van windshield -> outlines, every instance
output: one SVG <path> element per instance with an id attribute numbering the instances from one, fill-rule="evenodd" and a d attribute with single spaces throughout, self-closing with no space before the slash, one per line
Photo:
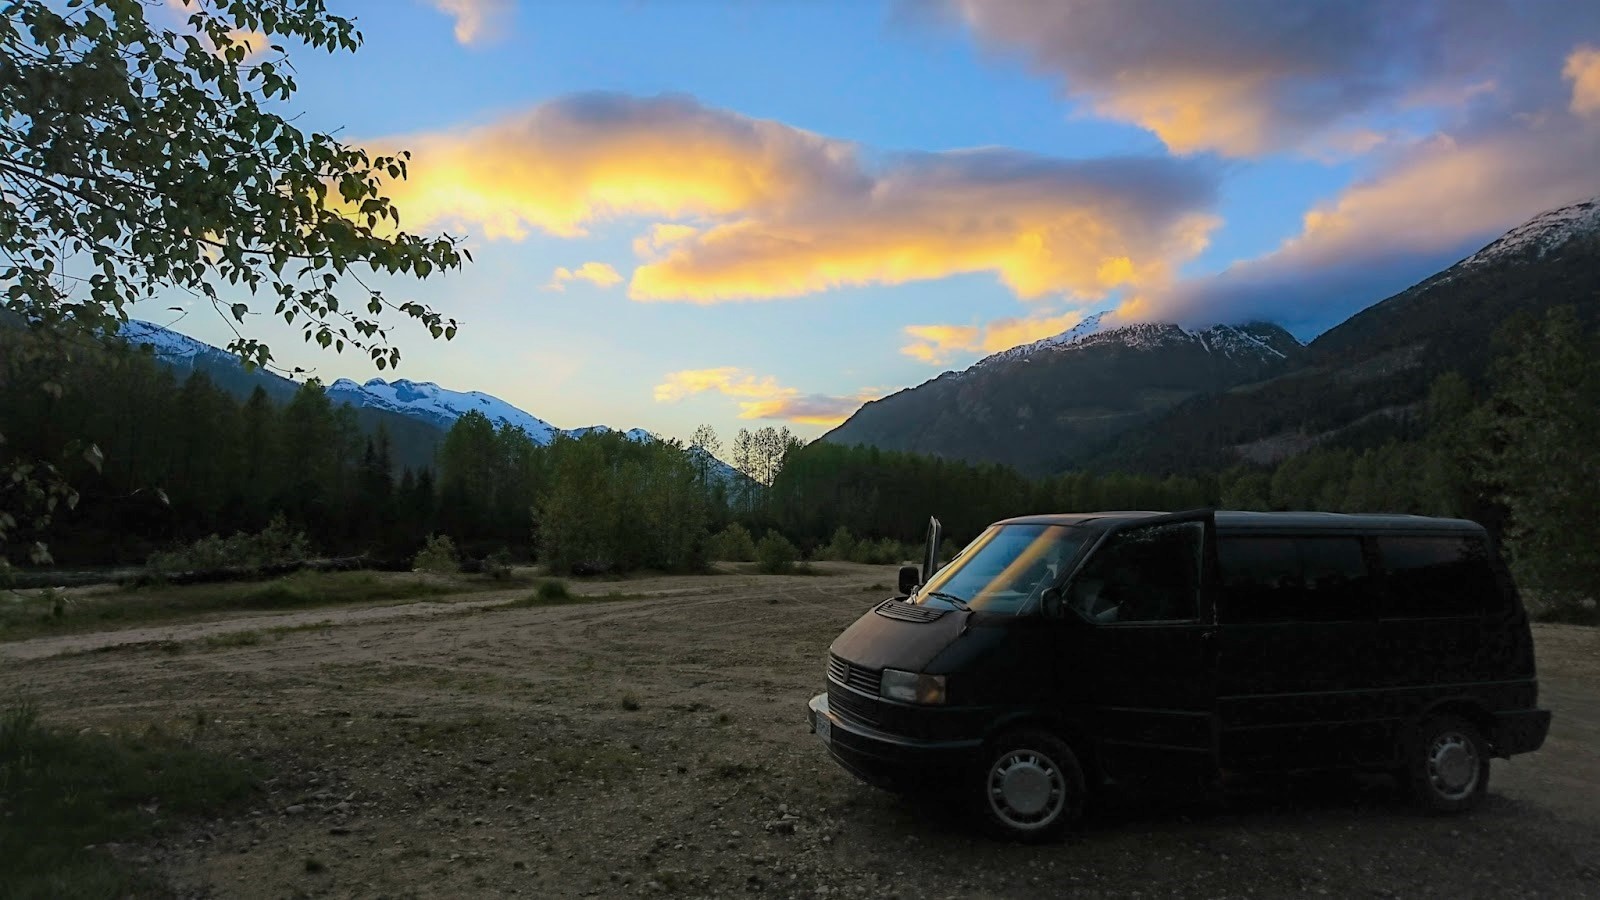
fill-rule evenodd
<path id="1" fill-rule="evenodd" d="M 1056 525 L 1016 524 L 990 527 L 966 547 L 921 588 L 913 599 L 914 603 L 960 605 L 945 598 L 953 597 L 974 609 L 992 613 L 1019 614 L 1031 609 L 1046 588 L 1056 583 L 1083 545 L 1089 533 L 1073 527 Z"/>

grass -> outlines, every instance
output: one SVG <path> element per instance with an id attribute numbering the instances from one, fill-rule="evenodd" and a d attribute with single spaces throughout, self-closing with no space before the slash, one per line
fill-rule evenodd
<path id="1" fill-rule="evenodd" d="M 258 645 L 261 641 L 262 635 L 260 631 L 251 630 L 215 635 L 205 638 L 204 642 L 207 647 L 217 649 Z"/>
<path id="2" fill-rule="evenodd" d="M 493 606 L 492 609 L 514 609 L 564 605 L 582 603 L 605 602 L 639 599 L 644 595 L 628 594 L 613 591 L 603 595 L 579 595 L 573 594 L 565 581 L 558 579 L 543 581 L 533 593 Z"/>
<path id="3" fill-rule="evenodd" d="M 505 589 L 518 583 L 478 576 L 461 576 L 449 579 L 407 573 L 385 574 L 370 572 L 302 572 L 266 581 L 174 586 L 158 585 L 126 588 L 68 598 L 58 591 L 12 592 L 10 596 L 0 595 L 0 641 L 164 622 L 212 613 L 236 611 L 269 611 L 376 602 L 407 602 L 445 595 Z"/>
<path id="4" fill-rule="evenodd" d="M 0 898 L 113 897 L 159 893 L 161 888 L 99 847 L 107 843 L 139 841 L 168 829 L 187 817 L 216 813 L 245 801 L 255 792 L 258 774 L 246 763 L 205 752 L 191 742 L 171 737 L 154 728 L 142 734 L 73 734 L 40 725 L 36 710 L 25 703 L 0 714 L 0 858 L 0 865 L 8 874 L 0 880 Z"/>

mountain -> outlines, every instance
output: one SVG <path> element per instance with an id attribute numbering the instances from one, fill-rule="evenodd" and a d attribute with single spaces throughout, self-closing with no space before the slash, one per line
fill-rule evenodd
<path id="1" fill-rule="evenodd" d="M 862 444 L 967 460 L 1005 463 L 1031 473 L 1056 472 L 1105 439 L 1151 420 L 1189 397 L 1258 381 L 1296 366 L 1304 348 L 1291 334 L 1276 325 L 1261 322 L 1190 330 L 1171 324 L 1140 324 L 1108 329 L 1102 316 L 1093 316 L 1063 334 L 991 355 L 962 372 L 947 372 L 923 384 L 867 404 L 821 439 L 842 444 Z"/>
<path id="2" fill-rule="evenodd" d="M 1271 379 L 1189 399 L 1143 427 L 1114 437 L 1081 461 L 1092 468 L 1155 472 L 1213 468 L 1246 462 L 1270 464 L 1316 445 L 1362 447 L 1412 431 L 1431 384 L 1440 375 L 1453 370 L 1480 385 L 1496 353 L 1496 333 L 1515 328 L 1519 317 L 1540 315 L 1553 306 L 1574 304 L 1591 323 L 1600 316 L 1600 202 L 1599 198 L 1541 213 L 1451 267 L 1360 312 L 1311 341 L 1293 369 Z"/>
<path id="3" fill-rule="evenodd" d="M 1303 346 L 1280 327 L 1263 323 L 1189 330 L 1167 323 L 1108 329 L 1098 315 L 1056 336 L 991 355 L 963 372 L 951 372 L 865 406 L 823 440 L 1010 464 L 1035 475 L 1075 468 L 1153 473 L 1211 470 L 1244 462 L 1269 464 L 1319 444 L 1358 447 L 1415 432 L 1419 410 L 1434 379 L 1453 370 L 1480 384 L 1496 354 L 1495 335 L 1524 315 L 1539 315 L 1555 305 L 1576 304 L 1592 322 L 1600 314 L 1600 197 L 1539 214 L 1446 270 L 1366 309 Z"/>
<path id="4" fill-rule="evenodd" d="M 374 433 L 380 423 L 390 432 L 396 464 L 416 468 L 432 465 L 437 448 L 454 422 L 469 411 L 481 412 L 497 425 L 520 427 L 539 445 L 549 445 L 558 434 L 573 437 L 614 431 L 606 424 L 562 430 L 502 399 L 477 391 L 454 391 L 434 383 L 374 378 L 362 383 L 341 377 L 327 387 L 328 398 L 335 404 L 349 404 L 366 433 Z M 119 334 L 134 345 L 147 345 L 156 357 L 182 375 L 197 371 L 205 373 L 213 382 L 239 397 L 246 397 L 260 385 L 275 402 L 284 403 L 299 389 L 299 383 L 265 370 L 246 371 L 235 355 L 167 328 L 137 319 L 124 323 Z M 725 463 L 714 459 L 713 472 L 722 482 L 730 484 L 746 477 Z M 623 433 L 633 441 L 657 440 L 656 435 L 638 428 Z"/>

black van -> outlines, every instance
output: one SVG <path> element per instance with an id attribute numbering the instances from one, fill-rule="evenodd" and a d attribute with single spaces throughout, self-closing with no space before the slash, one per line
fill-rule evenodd
<path id="1" fill-rule="evenodd" d="M 932 785 L 961 790 L 994 832 L 1021 839 L 1043 839 L 1073 822 L 1092 786 L 1111 783 L 1164 790 L 1217 784 L 1226 773 L 1353 768 L 1391 770 L 1433 811 L 1459 811 L 1477 804 L 1486 790 L 1490 757 L 1532 752 L 1543 744 L 1551 714 L 1539 708 L 1529 621 L 1509 574 L 1483 528 L 1470 521 L 1407 516 L 1203 511 L 1181 513 L 1115 512 L 1020 517 L 993 524 L 935 573 L 939 524 L 933 521 L 924 565 L 901 570 L 901 596 L 877 605 L 833 641 L 827 663 L 827 691 L 809 701 L 810 723 L 838 762 L 866 782 L 895 791 Z"/>

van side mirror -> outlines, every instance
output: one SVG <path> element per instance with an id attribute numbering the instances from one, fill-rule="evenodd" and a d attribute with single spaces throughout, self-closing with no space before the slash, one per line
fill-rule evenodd
<path id="1" fill-rule="evenodd" d="M 1041 608 L 1044 616 L 1050 618 L 1060 618 L 1062 611 L 1063 597 L 1061 589 L 1057 587 L 1050 587 L 1045 590 L 1041 597 Z"/>
<path id="2" fill-rule="evenodd" d="M 909 595 L 914 592 L 921 583 L 921 573 L 919 568 L 915 566 L 903 566 L 899 569 L 898 580 L 898 587 L 900 594 Z"/>

